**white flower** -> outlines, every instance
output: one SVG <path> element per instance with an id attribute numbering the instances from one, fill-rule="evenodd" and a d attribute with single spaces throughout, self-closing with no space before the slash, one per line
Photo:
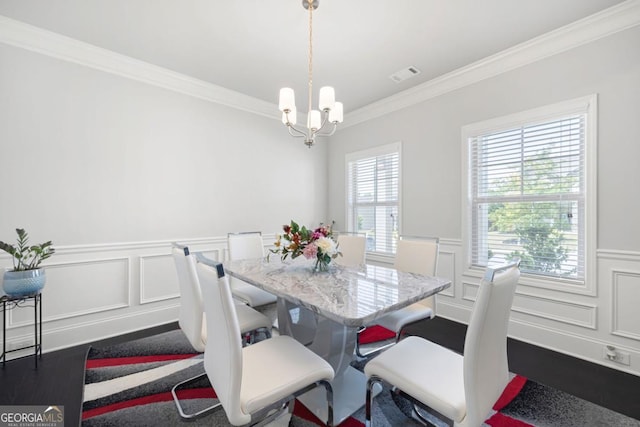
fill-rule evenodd
<path id="1" fill-rule="evenodd" d="M 332 256 L 336 254 L 337 250 L 336 243 L 330 238 L 326 237 L 322 237 L 314 241 L 319 250 L 322 254 L 326 254 Z"/>

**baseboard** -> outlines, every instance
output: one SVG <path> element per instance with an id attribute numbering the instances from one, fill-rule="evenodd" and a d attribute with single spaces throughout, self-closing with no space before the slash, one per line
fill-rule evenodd
<path id="1" fill-rule="evenodd" d="M 605 359 L 603 349 L 611 343 L 565 330 L 561 330 L 511 318 L 509 326 L 509 337 L 517 340 L 583 360 L 634 375 L 639 376 L 638 362 L 640 358 L 640 352 L 635 349 L 619 345 L 615 346 L 617 350 L 629 354 L 630 366 L 624 365 Z M 457 323 L 467 324 L 470 316 L 470 307 L 444 301 L 438 301 L 438 316 Z"/>
<path id="2" fill-rule="evenodd" d="M 120 336 L 178 321 L 179 303 L 174 303 L 169 305 L 137 311 L 92 321 L 86 321 L 67 326 L 44 330 L 42 336 L 42 353 L 47 353 L 85 344 Z M 33 332 L 7 338 L 7 348 L 29 341 L 33 341 Z M 34 354 L 32 348 L 18 351 L 7 354 L 7 360 L 12 360 Z"/>

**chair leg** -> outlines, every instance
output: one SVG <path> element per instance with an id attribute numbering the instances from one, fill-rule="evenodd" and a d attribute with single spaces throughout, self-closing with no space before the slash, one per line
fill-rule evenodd
<path id="1" fill-rule="evenodd" d="M 373 392 L 374 384 L 381 382 L 381 378 L 375 376 L 371 376 L 367 382 L 366 391 L 365 414 L 365 427 L 372 427 L 372 422 L 371 420 L 372 416 Z"/>
<path id="2" fill-rule="evenodd" d="M 454 421 L 447 418 L 443 415 L 429 408 L 412 396 L 394 386 L 391 389 L 391 393 L 400 396 L 409 401 L 412 405 L 412 410 L 413 408 L 411 419 L 426 427 L 437 427 L 445 424 L 449 427 L 454 427 Z M 429 414 L 432 418 L 436 420 L 437 424 L 436 424 L 431 420 L 423 415 L 422 410 Z"/>
<path id="3" fill-rule="evenodd" d="M 272 338 L 272 336 L 271 332 L 268 328 L 264 327 L 262 327 L 254 331 L 254 334 L 258 334 L 259 333 L 264 335 L 264 339 L 268 339 Z"/>
<path id="4" fill-rule="evenodd" d="M 327 381 L 321 381 L 320 383 L 324 386 L 326 390 L 327 404 L 328 405 L 327 420 L 326 427 L 333 427 L 334 422 L 333 405 L 333 390 L 331 384 Z"/>
<path id="5" fill-rule="evenodd" d="M 313 383 L 282 400 L 276 402 L 272 405 L 262 409 L 253 414 L 251 418 L 256 420 L 252 421 L 248 425 L 253 427 L 266 425 L 278 417 L 285 408 L 290 407 L 293 410 L 293 403 L 295 402 L 295 398 L 321 385 L 325 387 L 326 392 L 328 409 L 326 427 L 333 427 L 334 420 L 333 407 L 333 390 L 329 381 L 321 380 Z"/>
<path id="6" fill-rule="evenodd" d="M 421 322 L 428 319 L 432 319 L 433 317 L 429 318 L 425 318 L 421 319 L 402 325 L 396 333 L 395 342 L 384 345 L 366 353 L 362 353 L 360 349 L 360 345 L 359 334 L 364 331 L 366 327 L 359 329 L 357 333 L 355 350 L 358 357 L 363 358 L 376 354 L 396 344 L 401 340 L 403 336 L 403 332 L 407 327 Z"/>
<path id="7" fill-rule="evenodd" d="M 420 411 L 422 409 L 418 404 L 414 403 L 412 404 L 413 408 L 413 413 L 417 419 L 418 423 L 419 422 L 426 427 L 437 427 L 436 424 L 432 423 L 431 421 L 424 417 Z M 446 424 L 450 426 L 453 424 Z"/>
<path id="8" fill-rule="evenodd" d="M 247 332 L 242 335 L 242 346 L 244 347 L 248 345 L 254 344 L 257 342 L 257 338 L 258 334 L 264 335 L 264 339 L 271 339 L 272 335 L 269 329 L 265 327 L 261 327 L 257 329 Z"/>
<path id="9" fill-rule="evenodd" d="M 390 343 L 379 347 L 366 353 L 362 353 L 360 347 L 361 346 L 360 341 L 360 333 L 364 331 L 367 328 L 363 328 L 357 331 L 356 337 L 356 341 L 355 350 L 357 356 L 361 358 L 365 358 L 375 354 L 377 354 L 386 349 L 396 344 L 399 340 L 399 334 L 396 334 L 395 342 Z"/>
<path id="10" fill-rule="evenodd" d="M 195 413 L 189 414 L 185 413 L 181 405 L 177 395 L 177 390 L 181 387 L 195 382 L 201 379 L 206 377 L 206 373 L 203 373 L 196 376 L 183 381 L 177 384 L 172 388 L 171 392 L 178 411 L 181 418 L 188 420 L 192 420 L 206 415 L 212 412 L 222 405 L 219 403 L 203 409 Z"/>
<path id="11" fill-rule="evenodd" d="M 250 427 L 263 427 L 270 424 L 273 421 L 282 415 L 285 410 L 292 412 L 295 398 L 288 401 L 282 402 L 281 403 L 280 407 L 266 412 L 266 416 L 264 413 L 257 417 L 257 419 L 254 423 L 253 421 L 246 425 Z"/>

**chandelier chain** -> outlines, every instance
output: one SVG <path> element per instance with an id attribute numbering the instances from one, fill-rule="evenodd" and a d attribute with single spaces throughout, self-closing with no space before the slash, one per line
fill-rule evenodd
<path id="1" fill-rule="evenodd" d="M 309 20 L 309 51 L 308 74 L 308 89 L 309 93 L 308 98 L 308 113 L 310 113 L 312 109 L 312 99 L 313 71 L 313 48 L 312 39 L 313 33 L 312 28 L 313 0 L 308 0 Z"/>

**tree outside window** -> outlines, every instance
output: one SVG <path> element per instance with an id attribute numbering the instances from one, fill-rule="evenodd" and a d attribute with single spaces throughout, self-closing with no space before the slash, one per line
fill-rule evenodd
<path id="1" fill-rule="evenodd" d="M 574 279 L 584 277 L 584 140 L 585 114 L 577 114 L 478 135 L 470 138 L 470 153 L 472 232 L 471 260 L 473 265 L 486 266 L 490 263 L 509 261 L 519 257 L 522 270 L 529 273 Z"/>

